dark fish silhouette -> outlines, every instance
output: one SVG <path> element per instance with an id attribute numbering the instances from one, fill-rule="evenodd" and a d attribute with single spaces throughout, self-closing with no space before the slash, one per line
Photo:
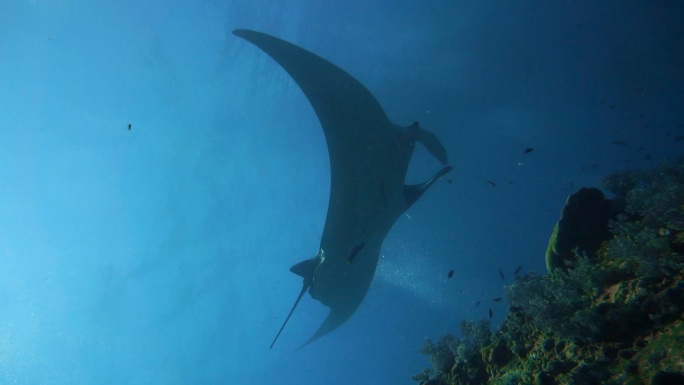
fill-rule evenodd
<path id="1" fill-rule="evenodd" d="M 502 280 L 506 279 L 505 278 L 505 276 L 501 269 L 498 269 L 498 272 Z"/>
<path id="2" fill-rule="evenodd" d="M 450 270 L 447 275 L 448 277 L 448 279 L 452 278 L 454 274 L 454 270 Z"/>
<path id="3" fill-rule="evenodd" d="M 532 152 L 533 152 L 534 148 L 529 147 L 525 149 L 523 153 L 524 154 L 528 154 Z"/>
<path id="4" fill-rule="evenodd" d="M 502 297 L 497 297 L 492 299 L 494 303 L 495 302 L 500 302 L 502 299 Z"/>
<path id="5" fill-rule="evenodd" d="M 478 307 L 479 306 L 481 302 L 479 301 L 477 301 L 474 306 L 474 307 Z"/>
<path id="6" fill-rule="evenodd" d="M 129 132 L 132 128 L 132 126 L 129 122 L 128 127 Z"/>
<path id="7" fill-rule="evenodd" d="M 493 319 L 493 312 L 491 308 L 490 308 L 488 312 L 490 320 L 492 317 Z"/>
<path id="8" fill-rule="evenodd" d="M 623 146 L 627 146 L 628 144 L 627 142 L 623 141 L 612 141 L 611 144 Z"/>
<path id="9" fill-rule="evenodd" d="M 683 141 L 684 139 L 684 135 L 679 135 L 681 136 L 677 136 L 674 140 L 674 142 L 676 142 Z"/>
<path id="10" fill-rule="evenodd" d="M 494 182 L 490 180 L 486 180 L 486 182 L 490 184 L 492 187 L 496 187 L 496 186 L 495 182 Z"/>
<path id="11" fill-rule="evenodd" d="M 422 184 L 406 186 L 404 182 L 415 142 L 420 142 L 440 163 L 447 164 L 447 151 L 433 134 L 421 128 L 417 122 L 407 127 L 397 126 L 390 121 L 373 95 L 360 83 L 346 72 L 324 59 L 295 45 L 263 33 L 237 29 L 233 33 L 259 47 L 284 68 L 302 90 L 313 108 L 322 126 L 329 153 L 331 180 L 329 204 L 319 250 L 315 256 L 294 265 L 289 270 L 303 278 L 302 289 L 271 345 L 275 343 L 306 291 L 329 308 L 330 312 L 319 328 L 305 344 L 309 343 L 335 330 L 352 316 L 363 300 L 369 288 L 376 269 L 383 240 L 397 219 L 433 184 L 451 170 L 451 166 L 445 166 Z M 361 243 L 366 244 L 358 249 L 353 264 L 348 263 L 350 251 Z"/>
<path id="12" fill-rule="evenodd" d="M 522 268 L 522 266 L 518 266 L 515 270 L 513 274 L 516 275 L 518 275 Z"/>

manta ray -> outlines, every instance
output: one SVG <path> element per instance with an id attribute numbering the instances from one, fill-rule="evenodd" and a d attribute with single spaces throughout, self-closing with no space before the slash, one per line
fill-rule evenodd
<path id="1" fill-rule="evenodd" d="M 391 122 L 374 96 L 358 81 L 346 72 L 328 61 L 300 47 L 275 37 L 256 31 L 237 29 L 233 33 L 255 45 L 275 60 L 294 80 L 301 89 L 312 106 L 322 126 L 329 154 L 331 181 L 329 203 L 319 250 L 314 257 L 295 264 L 289 270 L 303 278 L 302 288 L 288 315 L 270 346 L 272 348 L 306 292 L 329 308 L 329 313 L 319 328 L 303 346 L 335 330 L 352 316 L 362 302 L 369 288 L 375 272 L 383 241 L 396 220 L 423 195 L 426 190 L 450 170 L 446 150 L 436 137 L 416 122 L 404 128 Z M 405 185 L 405 179 L 416 141 L 421 143 L 444 166 L 423 184 Z"/>

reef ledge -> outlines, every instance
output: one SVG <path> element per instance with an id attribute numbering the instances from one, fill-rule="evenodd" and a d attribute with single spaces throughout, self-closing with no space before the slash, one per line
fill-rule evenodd
<path id="1" fill-rule="evenodd" d="M 510 307 L 506 319 L 498 330 L 490 331 L 488 321 L 464 321 L 461 325 L 462 337 L 444 336 L 436 343 L 427 339 L 421 351 L 433 366 L 412 377 L 421 385 L 533 384 L 537 385 L 570 384 L 684 384 L 684 158 L 677 162 L 665 163 L 653 170 L 619 172 L 603 179 L 603 188 L 614 194 L 612 205 L 614 213 L 609 222 L 609 236 L 595 252 L 587 253 L 578 248 L 562 268 L 556 268 L 547 274 L 532 273 L 517 277 L 513 284 L 505 288 Z"/>

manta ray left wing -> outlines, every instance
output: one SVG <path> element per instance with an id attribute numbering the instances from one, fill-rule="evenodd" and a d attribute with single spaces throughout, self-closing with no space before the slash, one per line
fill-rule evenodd
<path id="1" fill-rule="evenodd" d="M 346 72 L 324 59 L 295 45 L 263 33 L 246 30 L 234 30 L 234 34 L 261 48 L 286 70 L 302 90 L 314 109 L 324 131 L 330 159 L 331 184 L 329 205 L 319 251 L 316 257 L 301 262 L 290 269 L 303 278 L 303 286 L 299 296 L 273 342 L 276 341 L 306 290 L 315 298 L 330 308 L 330 313 L 308 343 L 333 331 L 348 319 L 357 309 L 367 292 L 375 272 L 383 240 L 399 216 L 423 195 L 430 186 L 450 170 L 451 166 L 445 166 L 423 184 L 407 186 L 404 182 L 415 142 L 419 141 L 443 164 L 447 164 L 447 153 L 438 139 L 415 123 L 407 127 L 401 127 L 391 123 L 375 98 L 363 85 Z"/>

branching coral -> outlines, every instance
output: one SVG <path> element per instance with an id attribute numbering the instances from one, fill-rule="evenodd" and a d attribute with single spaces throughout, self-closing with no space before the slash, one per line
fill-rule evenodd
<path id="1" fill-rule="evenodd" d="M 528 319 L 538 328 L 555 334 L 561 337 L 566 337 L 591 339 L 598 331 L 592 317 L 583 312 L 590 307 L 594 298 L 605 279 L 605 274 L 595 269 L 587 257 L 581 256 L 567 270 L 557 269 L 547 275 L 530 274 L 518 278 L 513 285 L 506 287 L 506 293 L 512 307 L 525 314 Z"/>
<path id="2" fill-rule="evenodd" d="M 456 384 L 478 384 L 483 383 L 484 375 L 483 364 L 480 352 L 481 348 L 491 342 L 492 335 L 488 319 L 479 322 L 465 321 L 461 322 L 461 331 L 463 336 L 461 339 L 448 335 L 444 336 L 436 343 L 427 337 L 420 353 L 428 357 L 436 378 L 445 377 L 453 378 Z M 412 378 L 422 384 L 434 384 L 430 379 L 430 371 L 423 371 Z"/>
<path id="3" fill-rule="evenodd" d="M 440 338 L 440 339 L 436 344 L 429 338 L 425 339 L 424 345 L 419 352 L 427 357 L 436 375 L 450 371 L 455 362 L 456 357 L 462 349 L 462 343 L 456 338 L 449 334 L 448 334 Z"/>
<path id="4" fill-rule="evenodd" d="M 682 256 L 684 252 L 684 158 L 677 163 L 665 163 L 659 169 L 651 171 L 630 171 L 612 175 L 604 179 L 604 187 L 616 194 L 616 199 L 622 207 L 622 212 L 610 224 L 613 237 L 604 247 L 601 253 L 603 257 L 613 261 L 621 262 L 621 268 L 629 269 L 633 274 L 654 280 L 673 275 L 682 270 L 684 263 Z"/>

